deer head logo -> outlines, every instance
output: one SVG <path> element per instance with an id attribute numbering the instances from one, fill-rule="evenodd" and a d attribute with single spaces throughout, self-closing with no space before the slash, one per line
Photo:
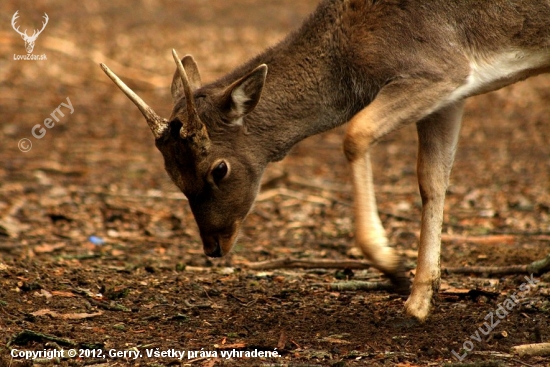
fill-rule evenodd
<path id="1" fill-rule="evenodd" d="M 45 22 L 43 22 L 42 28 L 40 31 L 34 30 L 33 34 L 30 36 L 27 35 L 26 30 L 23 32 L 19 31 L 19 26 L 16 27 L 16 21 L 18 17 L 18 11 L 16 11 L 12 18 L 12 22 L 11 23 L 14 30 L 19 34 L 20 34 L 24 41 L 26 50 L 29 55 L 33 51 L 35 44 L 36 40 L 42 31 L 43 31 L 47 24 L 49 19 L 47 14 L 44 15 Z"/>

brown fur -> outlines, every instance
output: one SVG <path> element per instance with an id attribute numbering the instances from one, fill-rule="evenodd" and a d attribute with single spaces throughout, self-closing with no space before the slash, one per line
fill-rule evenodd
<path id="1" fill-rule="evenodd" d="M 368 148 L 386 134 L 408 123 L 418 123 L 419 145 L 418 171 L 423 207 L 418 269 L 411 296 L 405 305 L 409 313 L 421 320 L 426 318 L 432 293 L 439 281 L 439 247 L 444 195 L 456 147 L 464 98 L 489 91 L 550 69 L 550 2 L 546 0 L 324 0 L 302 26 L 283 41 L 215 82 L 202 86 L 196 65 L 190 56 L 182 60 L 189 79 L 196 116 L 188 116 L 189 106 L 177 71 L 172 86 L 174 109 L 168 122 L 153 122 L 156 144 L 164 156 L 167 173 L 187 197 L 199 227 L 206 255 L 221 256 L 229 251 L 244 220 L 254 201 L 265 166 L 270 162 L 282 159 L 291 147 L 304 138 L 350 122 L 343 149 L 352 166 L 356 202 L 356 242 L 373 264 L 388 275 L 400 289 L 407 288 L 407 278 L 393 249 L 389 246 L 376 211 Z M 208 139 L 207 144 L 193 142 L 193 136 L 202 126 L 206 128 Z M 216 181 L 216 166 L 225 162 L 229 171 L 223 179 Z"/>

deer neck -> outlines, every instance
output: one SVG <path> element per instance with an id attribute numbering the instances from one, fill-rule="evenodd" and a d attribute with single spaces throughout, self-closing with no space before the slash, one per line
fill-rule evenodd
<path id="1" fill-rule="evenodd" d="M 254 110 L 244 120 L 248 132 L 251 145 L 259 150 L 254 154 L 264 157 L 266 162 L 281 160 L 296 143 L 310 136 L 327 131 L 347 122 L 357 112 L 373 100 L 377 92 L 376 84 L 343 58 L 345 47 L 340 40 L 341 30 L 335 21 L 326 21 L 326 18 L 337 18 L 339 10 L 325 5 L 332 2 L 324 2 L 325 6 L 321 6 L 302 26 L 298 31 L 292 34 L 279 44 L 253 59 L 229 75 L 229 80 L 238 78 L 261 64 L 267 64 L 268 70 L 267 77 L 260 101 Z M 365 89 L 365 83 L 370 84 Z"/>
<path id="2" fill-rule="evenodd" d="M 337 103 L 344 98 L 338 88 L 331 88 L 332 82 L 327 82 L 328 75 L 323 75 L 321 70 L 326 69 L 326 60 L 319 60 L 314 57 L 302 55 L 297 59 L 296 54 L 286 57 L 282 52 L 267 63 L 268 67 L 268 74 L 261 99 L 256 108 L 245 120 L 246 126 L 254 143 L 263 149 L 268 161 L 280 161 L 296 143 L 310 136 L 329 130 L 346 122 L 349 118 L 353 108 L 346 103 Z"/>

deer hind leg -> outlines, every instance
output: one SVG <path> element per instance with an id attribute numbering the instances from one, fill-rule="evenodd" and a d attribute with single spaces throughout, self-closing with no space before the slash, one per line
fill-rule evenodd
<path id="1" fill-rule="evenodd" d="M 353 117 L 350 122 L 344 143 L 344 150 L 347 158 L 351 165 L 353 175 L 355 202 L 355 238 L 356 244 L 373 264 L 377 268 L 388 276 L 392 281 L 398 292 L 404 293 L 409 291 L 409 280 L 404 270 L 400 257 L 393 248 L 388 246 L 388 241 L 377 212 L 372 180 L 372 174 L 369 156 L 369 150 L 371 145 L 377 142 L 380 138 L 406 124 L 419 121 L 438 109 L 445 104 L 445 99 L 456 86 L 446 83 L 415 79 L 416 80 L 404 80 L 390 84 L 384 87 L 372 103 Z"/>
<path id="2" fill-rule="evenodd" d="M 454 158 L 461 124 L 464 102 L 460 101 L 444 108 L 434 113 L 417 123 L 417 129 L 419 140 L 417 167 L 419 186 L 423 206 L 422 211 L 421 231 L 417 267 L 411 294 L 405 305 L 407 313 L 422 321 L 428 316 L 431 304 L 433 292 L 439 288 L 440 274 L 440 260 L 441 232 L 445 195 Z"/>

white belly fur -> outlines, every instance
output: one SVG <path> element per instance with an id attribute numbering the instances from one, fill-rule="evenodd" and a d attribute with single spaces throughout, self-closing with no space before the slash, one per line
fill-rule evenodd
<path id="1" fill-rule="evenodd" d="M 470 58 L 470 73 L 465 83 L 454 91 L 450 97 L 450 101 L 456 101 L 470 96 L 484 93 L 499 89 L 503 87 L 537 74 L 550 71 L 550 49 L 535 51 L 514 51 L 495 55 L 483 58 Z"/>

